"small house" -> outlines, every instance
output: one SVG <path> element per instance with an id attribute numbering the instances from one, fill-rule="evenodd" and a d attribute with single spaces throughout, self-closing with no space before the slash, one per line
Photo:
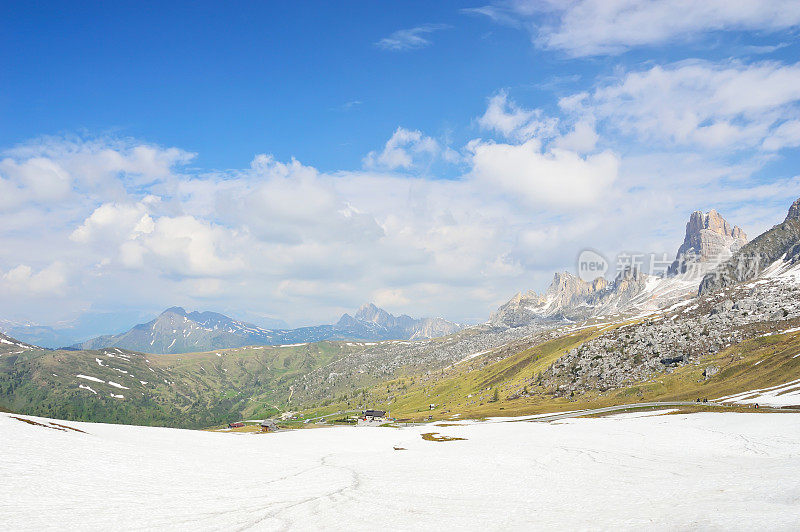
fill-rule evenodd
<path id="1" fill-rule="evenodd" d="M 269 420 L 264 420 L 260 422 L 261 432 L 273 432 L 278 430 L 278 425 L 274 420 L 268 419 Z"/>
<path id="2" fill-rule="evenodd" d="M 230 423 L 228 424 L 228 428 L 238 428 L 243 427 L 246 425 L 242 422 L 233 422 L 235 423 Z"/>
<path id="3" fill-rule="evenodd" d="M 362 417 L 364 421 L 372 421 L 381 420 L 386 417 L 386 412 L 381 410 L 366 410 L 362 413 Z"/>

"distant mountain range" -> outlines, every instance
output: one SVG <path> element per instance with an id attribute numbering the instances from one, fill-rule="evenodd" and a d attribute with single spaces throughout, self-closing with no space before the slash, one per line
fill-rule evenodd
<path id="1" fill-rule="evenodd" d="M 0 332 L 28 343 L 39 346 L 52 347 L 57 347 L 73 342 L 76 337 L 52 327 L 24 322 L 17 322 L 0 319 Z"/>
<path id="2" fill-rule="evenodd" d="M 315 414 L 376 407 L 402 415 L 427 417 L 430 404 L 445 406 L 449 415 L 485 417 L 553 406 L 577 409 L 610 402 L 692 400 L 696 397 L 771 400 L 778 406 L 800 408 L 795 392 L 800 376 L 800 200 L 796 201 L 783 222 L 747 243 L 745 235 L 713 211 L 692 213 L 676 260 L 679 264 L 661 277 L 627 269 L 610 281 L 600 277 L 589 283 L 569 273 L 557 273 L 546 293 L 523 292 L 498 309 L 490 321 L 441 337 L 459 326 L 443 320 L 394 316 L 370 303 L 333 324 L 295 329 L 264 329 L 214 313 L 171 308 L 153 320 L 121 334 L 93 339 L 95 350 L 45 350 L 0 333 L 0 409 L 48 417 L 198 428 L 235 420 L 271 417 L 282 411 L 300 411 L 313 406 Z M 175 353 L 154 356 L 134 351 Z M 405 339 L 430 337 L 435 339 L 410 342 Z"/>
<path id="3" fill-rule="evenodd" d="M 447 335 L 459 330 L 461 326 L 440 318 L 428 318 L 416 319 L 406 315 L 395 316 L 370 303 L 362 306 L 354 315 L 344 314 L 336 324 L 303 327 L 294 329 L 266 329 L 213 312 L 188 312 L 180 307 L 171 307 L 150 322 L 139 324 L 127 331 L 119 334 L 102 336 L 72 345 L 71 349 L 100 349 L 108 347 L 118 347 L 146 353 L 185 353 L 257 345 L 281 345 L 329 340 L 415 340 Z"/>

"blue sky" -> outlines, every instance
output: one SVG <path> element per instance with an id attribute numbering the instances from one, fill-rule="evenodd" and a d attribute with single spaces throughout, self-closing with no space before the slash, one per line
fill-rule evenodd
<path id="1" fill-rule="evenodd" d="M 800 10 L 795 2 L 776 0 L 757 3 L 610 0 L 520 1 L 495 2 L 205 3 L 152 2 L 4 3 L 0 15 L 0 205 L 7 222 L 0 230 L 0 319 L 69 325 L 103 315 L 103 328 L 119 327 L 171 305 L 217 310 L 257 322 L 279 317 L 294 325 L 331 321 L 341 312 L 372 300 L 391 311 L 477 322 L 518 290 L 544 289 L 555 269 L 572 269 L 578 251 L 591 246 L 611 255 L 623 249 L 675 253 L 690 211 L 715 208 L 752 237 L 777 222 L 800 191 L 797 168 L 800 139 Z"/>
<path id="2" fill-rule="evenodd" d="M 237 168 L 266 148 L 281 160 L 294 156 L 325 171 L 357 166 L 364 154 L 401 123 L 438 134 L 461 129 L 483 108 L 486 96 L 502 85 L 525 86 L 558 72 L 558 62 L 535 56 L 524 33 L 494 28 L 480 17 L 461 14 L 460 8 L 470 4 L 451 2 L 361 2 L 344 9 L 336 3 L 241 3 L 234 9 L 218 2 L 154 3 L 149 4 L 97 2 L 56 6 L 42 4 L 38 10 L 19 4 L 3 29 L 3 48 L 11 52 L 4 60 L 13 81 L 3 95 L 3 114 L 8 118 L 0 142 L 7 146 L 43 134 L 57 134 L 82 128 L 94 133 L 110 131 L 198 152 L 197 163 L 210 168 Z M 423 37 L 437 44 L 420 53 L 391 53 L 375 44 L 395 31 L 427 25 L 442 27 Z M 507 60 L 493 60 L 501 53 Z"/>

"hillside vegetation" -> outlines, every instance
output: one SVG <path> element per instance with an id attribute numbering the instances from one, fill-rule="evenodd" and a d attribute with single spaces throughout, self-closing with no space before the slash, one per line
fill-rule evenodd
<path id="1" fill-rule="evenodd" d="M 432 373 L 392 380 L 369 389 L 358 391 L 346 400 L 311 409 L 305 415 L 312 417 L 349 409 L 361 404 L 388 410 L 394 418 L 421 421 L 431 416 L 435 420 L 497 416 L 513 416 L 655 401 L 694 401 L 698 398 L 712 399 L 744 391 L 778 385 L 800 378 L 800 333 L 772 334 L 751 339 L 685 365 L 669 369 L 645 381 L 602 392 L 594 390 L 566 397 L 556 395 L 552 389 L 543 385 L 540 373 L 566 352 L 597 336 L 600 331 L 600 326 L 546 342 L 499 361 L 491 362 L 491 356 L 453 367 L 443 372 Z M 710 367 L 717 369 L 714 375 L 706 377 L 703 372 Z"/>
<path id="2" fill-rule="evenodd" d="M 285 409 L 292 394 L 292 383 L 296 377 L 342 356 L 356 347 L 335 341 L 297 346 L 240 348 L 203 353 L 172 355 L 147 355 L 115 348 L 81 351 L 55 351 L 28 349 L 16 354 L 0 356 L 0 406 L 16 412 L 75 420 L 199 428 L 249 417 L 268 417 Z"/>

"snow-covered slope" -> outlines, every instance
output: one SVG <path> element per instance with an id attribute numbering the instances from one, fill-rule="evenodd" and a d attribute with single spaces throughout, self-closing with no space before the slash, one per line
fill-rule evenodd
<path id="1" fill-rule="evenodd" d="M 0 355 L 9 354 L 19 354 L 27 350 L 36 348 L 37 347 L 20 341 L 7 335 L 0 333 Z"/>
<path id="2" fill-rule="evenodd" d="M 791 530 L 800 522 L 800 477 L 796 476 L 797 450 L 800 446 L 800 416 L 789 414 L 719 414 L 706 414 L 564 420 L 556 422 L 491 422 L 444 427 L 428 426 L 393 429 L 347 427 L 257 435 L 67 422 L 29 418 L 45 426 L 29 424 L 0 413 L 0 438 L 6 450 L 0 454 L 0 519 L 7 530 L 80 529 L 275 530 L 279 529 L 394 530 L 442 529 L 473 530 L 585 529 L 692 530 Z M 439 442 L 422 440 L 421 433 L 437 432 L 465 440 Z"/>

